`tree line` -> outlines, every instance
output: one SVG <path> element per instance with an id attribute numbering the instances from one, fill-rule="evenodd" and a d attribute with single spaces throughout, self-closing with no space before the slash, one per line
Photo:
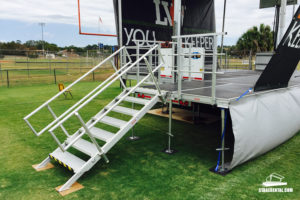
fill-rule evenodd
<path id="1" fill-rule="evenodd" d="M 267 52 L 274 51 L 274 33 L 269 25 L 260 24 L 260 26 L 254 26 L 241 35 L 241 36 L 237 41 L 236 45 L 230 46 L 225 46 L 224 48 L 226 51 L 228 55 L 241 57 L 248 56 L 251 54 L 254 55 L 257 53 L 262 52 Z"/>
<path id="2" fill-rule="evenodd" d="M 99 50 L 99 46 L 96 44 L 92 45 L 88 45 L 84 47 L 79 47 L 72 45 L 63 47 L 59 47 L 58 45 L 53 43 L 49 43 L 45 41 L 37 40 L 39 41 L 31 40 L 27 41 L 23 43 L 19 40 L 15 41 L 7 42 L 0 42 L 0 55 L 21 55 L 26 56 L 29 54 L 37 54 L 38 51 L 42 51 L 44 45 L 44 50 L 47 52 L 58 52 L 62 50 L 66 50 L 69 52 L 73 51 L 72 52 L 80 54 L 84 54 L 88 51 L 92 51 L 92 50 L 96 51 Z M 104 45 L 103 47 L 104 51 L 109 51 L 109 53 L 112 49 L 112 45 Z"/>
<path id="3" fill-rule="evenodd" d="M 257 52 L 274 51 L 274 33 L 269 25 L 260 24 L 260 27 L 255 26 L 246 31 L 237 41 L 236 45 L 228 46 L 224 47 L 228 55 L 241 57 L 245 56 L 249 56 L 250 52 L 254 56 Z M 88 45 L 84 47 L 77 47 L 73 45 L 64 47 L 60 47 L 55 44 L 41 41 L 30 40 L 23 43 L 19 40 L 15 41 L 7 42 L 0 42 L 0 54 L 9 55 L 28 55 L 28 51 L 33 51 L 42 50 L 44 45 L 45 51 L 56 52 L 63 50 L 71 51 L 80 54 L 84 54 L 88 51 L 94 50 L 95 51 L 99 49 L 99 46 L 96 44 L 92 45 Z M 104 45 L 103 49 L 108 52 L 111 52 L 112 46 L 108 45 Z"/>

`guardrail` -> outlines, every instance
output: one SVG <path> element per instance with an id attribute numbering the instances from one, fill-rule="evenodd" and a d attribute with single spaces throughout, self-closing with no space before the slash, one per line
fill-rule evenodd
<path id="1" fill-rule="evenodd" d="M 112 59 L 117 55 L 122 52 L 125 48 L 126 47 L 122 47 L 111 55 L 105 59 L 89 71 L 79 78 L 74 82 L 68 86 L 63 90 L 51 98 L 32 112 L 24 118 L 25 121 L 30 128 L 33 132 L 35 135 L 39 136 L 42 134 L 71 111 L 78 106 L 83 102 L 91 95 L 99 89 L 104 85 L 124 68 L 125 68 L 130 64 L 128 63 L 126 64 L 120 69 L 112 75 L 105 81 L 93 90 L 86 96 L 79 101 L 66 111 L 64 113 L 57 117 L 51 108 L 49 104 L 52 102 L 71 88 L 83 79 L 105 64 L 108 61 Z M 54 119 L 54 121 L 53 121 L 41 130 L 39 132 L 35 130 L 35 129 L 31 124 L 29 121 L 30 118 L 41 110 L 46 107 L 52 115 Z M 61 127 L 64 132 L 68 136 L 70 135 L 64 131 L 65 129 L 62 125 Z"/>

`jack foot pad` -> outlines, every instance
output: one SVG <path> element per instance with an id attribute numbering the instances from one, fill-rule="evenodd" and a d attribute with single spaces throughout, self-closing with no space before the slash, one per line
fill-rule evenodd
<path id="1" fill-rule="evenodd" d="M 35 170 L 39 172 L 42 171 L 47 170 L 55 167 L 54 166 L 52 163 L 48 163 L 45 167 L 40 168 L 36 168 L 38 167 L 38 164 L 34 165 L 31 166 L 35 169 Z"/>
<path id="2" fill-rule="evenodd" d="M 208 170 L 216 174 L 220 175 L 225 176 L 230 173 L 231 173 L 231 169 L 230 171 L 229 168 L 226 167 L 226 163 L 224 169 L 223 168 L 222 170 L 220 165 L 217 171 L 216 170 L 216 166 L 213 167 Z"/>
<path id="3" fill-rule="evenodd" d="M 61 196 L 65 196 L 69 194 L 77 191 L 84 188 L 85 187 L 77 182 L 75 182 L 69 189 L 59 192 L 59 189 L 63 186 L 59 186 L 55 188 L 56 190 L 57 191 L 58 191 Z"/>
<path id="4" fill-rule="evenodd" d="M 167 148 L 161 151 L 163 152 L 170 155 L 177 153 L 177 150 Z"/>
<path id="5" fill-rule="evenodd" d="M 129 139 L 127 140 L 133 141 L 140 140 L 140 137 L 136 136 L 131 136 L 127 138 Z"/>

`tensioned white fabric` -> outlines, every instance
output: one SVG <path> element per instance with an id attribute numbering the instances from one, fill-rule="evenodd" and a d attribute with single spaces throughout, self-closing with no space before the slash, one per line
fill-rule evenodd
<path id="1" fill-rule="evenodd" d="M 235 139 L 233 158 L 230 165 L 230 169 L 231 169 L 247 161 L 263 154 L 283 143 L 295 135 L 300 129 L 300 88 L 296 87 L 292 88 L 288 88 L 254 95 L 243 98 L 239 101 L 232 102 L 229 107 L 232 120 L 233 132 Z"/>

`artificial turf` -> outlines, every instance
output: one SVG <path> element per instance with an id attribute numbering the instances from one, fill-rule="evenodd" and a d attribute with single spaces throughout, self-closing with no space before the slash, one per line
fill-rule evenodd
<path id="1" fill-rule="evenodd" d="M 0 88 L 0 143 L 1 147 L 0 154 L 0 199 L 115 199 L 244 199 L 300 199 L 300 151 L 299 147 L 300 141 L 299 133 L 292 139 L 270 152 L 256 159 L 246 163 L 236 168 L 225 177 L 213 173 L 207 170 L 216 164 L 217 154 L 215 150 L 218 146 L 220 137 L 219 122 L 209 125 L 193 125 L 173 120 L 173 146 L 178 152 L 171 156 L 160 152 L 167 144 L 168 119 L 147 114 L 135 127 L 135 134 L 142 138 L 137 141 L 128 141 L 129 132 L 107 155 L 110 160 L 108 165 L 102 160 L 98 163 L 78 180 L 85 188 L 62 198 L 54 188 L 66 182 L 72 174 L 55 163 L 55 168 L 37 173 L 31 166 L 40 162 L 58 146 L 47 132 L 39 138 L 34 135 L 23 121 L 23 117 L 52 96 L 57 92 L 57 85 L 45 85 L 21 86 L 11 88 Z M 283 175 L 289 187 L 294 189 L 293 193 L 259 193 L 258 189 L 262 187 L 262 182 L 273 172 Z M 56 113 L 62 113 L 66 106 L 70 106 L 83 97 L 87 89 L 94 87 L 99 83 L 93 82 L 87 82 L 77 85 L 72 91 L 74 98 L 65 100 L 62 96 L 52 106 Z M 90 113 L 95 113 L 109 102 L 120 90 L 116 83 L 109 91 L 86 108 L 82 113 L 86 121 Z M 42 112 L 33 122 L 37 128 L 41 128 L 50 120 L 50 116 L 46 115 L 46 110 Z M 72 119 L 70 123 L 65 126 L 72 130 L 76 119 Z"/>

